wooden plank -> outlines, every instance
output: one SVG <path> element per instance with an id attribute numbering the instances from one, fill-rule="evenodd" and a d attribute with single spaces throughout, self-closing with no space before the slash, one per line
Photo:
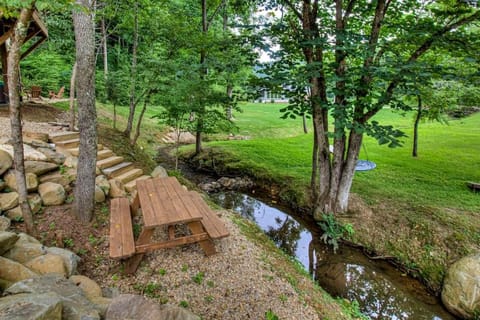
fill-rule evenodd
<path id="1" fill-rule="evenodd" d="M 208 235 L 206 239 L 198 242 L 200 246 L 203 250 L 206 256 L 208 256 L 212 255 L 216 253 L 216 250 L 214 244 L 212 240 Z M 201 223 L 199 221 L 195 221 L 187 224 L 189 229 L 192 233 L 192 235 L 197 235 L 205 232 L 203 227 Z"/>
<path id="2" fill-rule="evenodd" d="M 198 193 L 191 191 L 189 194 L 195 206 L 201 211 L 202 217 L 201 223 L 209 235 L 213 239 L 217 239 L 229 236 L 229 232 L 225 226 L 223 222 L 216 214 L 205 202 Z"/>
<path id="3" fill-rule="evenodd" d="M 195 243 L 203 241 L 210 239 L 209 238 L 208 234 L 204 232 L 196 234 L 182 237 L 171 240 L 155 243 L 141 245 L 137 245 L 136 248 L 137 253 L 144 253 L 155 250 L 160 249 L 170 248 L 187 244 Z"/>
<path id="4" fill-rule="evenodd" d="M 110 221 L 110 257 L 115 258 L 125 258 L 135 254 L 135 248 L 133 231 L 130 210 L 130 205 L 127 198 L 115 198 L 111 200 Z"/>
<path id="5" fill-rule="evenodd" d="M 4 44 L 7 39 L 9 39 L 12 34 L 13 34 L 14 28 L 12 28 L 10 29 L 2 35 L 0 37 L 0 45 Z"/>
<path id="6" fill-rule="evenodd" d="M 132 274 L 135 272 L 139 265 L 144 255 L 143 253 L 139 253 L 128 259 L 125 264 L 125 273 L 128 274 Z M 154 229 L 146 228 L 144 227 L 138 239 L 137 240 L 137 245 L 150 244 Z"/>

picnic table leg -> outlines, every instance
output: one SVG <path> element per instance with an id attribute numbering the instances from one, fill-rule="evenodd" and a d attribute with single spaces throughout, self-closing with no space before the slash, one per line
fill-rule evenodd
<path id="1" fill-rule="evenodd" d="M 206 257 L 212 255 L 216 253 L 215 247 L 213 242 L 209 237 L 209 239 L 201 241 L 198 242 L 201 247 L 205 253 Z M 192 234 L 196 234 L 203 233 L 205 232 L 201 222 L 197 221 L 192 222 L 188 223 L 188 227 L 192 233 Z"/>
<path id="2" fill-rule="evenodd" d="M 137 269 L 144 255 L 144 253 L 139 253 L 141 254 L 136 254 L 133 256 L 127 259 L 125 265 L 125 273 L 128 274 L 134 274 Z M 154 229 L 143 229 L 137 241 L 136 240 L 136 245 L 138 245 L 147 244 L 151 242 L 151 238 L 153 234 Z"/>

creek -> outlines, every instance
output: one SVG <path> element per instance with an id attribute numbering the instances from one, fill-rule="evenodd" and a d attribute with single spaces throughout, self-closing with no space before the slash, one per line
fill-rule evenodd
<path id="1" fill-rule="evenodd" d="M 351 301 L 356 300 L 359 304 L 361 311 L 372 319 L 384 319 L 401 320 L 405 319 L 424 320 L 449 320 L 455 318 L 444 309 L 437 298 L 429 294 L 423 285 L 418 281 L 404 274 L 387 262 L 382 260 L 372 260 L 366 257 L 361 250 L 343 245 L 335 253 L 320 240 L 322 231 L 314 221 L 283 208 L 271 206 L 253 197 L 238 192 L 221 192 L 209 194 L 216 203 L 227 209 L 232 209 L 246 218 L 254 222 L 285 252 L 298 260 L 321 286 L 334 297 L 341 297 Z"/>

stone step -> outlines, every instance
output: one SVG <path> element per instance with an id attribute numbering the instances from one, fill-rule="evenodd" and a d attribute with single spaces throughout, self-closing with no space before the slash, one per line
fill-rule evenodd
<path id="1" fill-rule="evenodd" d="M 136 186 L 136 182 L 140 180 L 150 179 L 152 177 L 147 175 L 143 175 L 139 177 L 126 183 L 124 186 L 126 191 L 130 193 L 137 188 Z"/>
<path id="2" fill-rule="evenodd" d="M 99 148 L 99 151 L 97 153 L 97 161 L 105 159 L 115 155 L 112 150 L 106 149 L 100 150 Z"/>
<path id="3" fill-rule="evenodd" d="M 67 149 L 75 148 L 79 146 L 80 140 L 78 139 L 72 139 L 70 140 L 63 140 L 55 142 L 56 147 Z"/>
<path id="4" fill-rule="evenodd" d="M 124 161 L 124 158 L 119 156 L 112 156 L 101 160 L 96 162 L 97 167 L 103 170 L 104 169 L 118 164 Z"/>
<path id="5" fill-rule="evenodd" d="M 143 171 L 144 170 L 136 168 L 138 169 L 133 169 L 124 173 L 119 176 L 118 175 L 115 179 L 120 181 L 124 184 L 125 184 L 143 175 Z"/>
<path id="6" fill-rule="evenodd" d="M 97 148 L 97 161 L 100 160 L 102 160 L 115 155 L 112 151 L 108 149 L 103 149 L 102 151 L 103 146 L 102 145 L 98 145 Z M 78 157 L 79 153 L 79 147 L 75 148 L 68 149 L 69 153 L 73 156 Z"/>
<path id="7" fill-rule="evenodd" d="M 77 139 L 79 138 L 79 132 L 65 131 L 61 131 L 63 132 L 51 133 L 49 135 L 49 140 L 54 143 L 56 143 L 60 141 L 64 141 L 68 140 Z"/>
<path id="8" fill-rule="evenodd" d="M 126 172 L 132 170 L 130 169 L 134 169 L 133 163 L 131 162 L 123 162 L 118 164 L 111 167 L 106 168 L 102 170 L 105 175 L 106 175 L 108 179 L 111 179 L 117 177 Z"/>

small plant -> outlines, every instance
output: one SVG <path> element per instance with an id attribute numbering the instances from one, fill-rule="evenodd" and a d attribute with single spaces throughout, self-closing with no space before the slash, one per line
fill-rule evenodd
<path id="1" fill-rule="evenodd" d="M 284 294 L 280 294 L 279 299 L 281 302 L 286 302 L 288 299 L 288 297 Z"/>
<path id="2" fill-rule="evenodd" d="M 162 268 L 160 269 L 159 269 L 158 273 L 160 274 L 158 275 L 164 276 L 166 274 L 166 270 Z"/>
<path id="3" fill-rule="evenodd" d="M 279 318 L 270 308 L 265 314 L 265 320 L 279 320 Z"/>
<path id="4" fill-rule="evenodd" d="M 186 264 L 182 265 L 181 271 L 183 272 L 187 272 L 188 270 L 188 266 L 189 265 Z"/>
<path id="5" fill-rule="evenodd" d="M 77 253 L 79 255 L 84 255 L 88 253 L 88 250 L 87 250 L 83 248 L 82 248 L 78 250 Z"/>
<path id="6" fill-rule="evenodd" d="M 179 306 L 184 308 L 188 308 L 189 307 L 189 303 L 187 301 L 183 300 L 181 302 L 180 300 Z"/>
<path id="7" fill-rule="evenodd" d="M 74 196 L 72 195 L 68 195 L 65 200 L 65 203 L 69 204 L 73 202 L 74 200 Z"/>
<path id="8" fill-rule="evenodd" d="M 66 172 L 66 166 L 64 165 L 60 165 L 59 167 L 59 171 L 61 175 L 64 175 Z"/>
<path id="9" fill-rule="evenodd" d="M 101 239 L 95 237 L 95 236 L 91 234 L 88 236 L 88 240 L 89 242 L 92 246 L 96 246 L 101 243 Z"/>
<path id="10" fill-rule="evenodd" d="M 209 295 L 204 298 L 205 302 L 210 303 L 212 303 L 214 301 L 214 297 L 210 295 Z"/>
<path id="11" fill-rule="evenodd" d="M 119 280 L 119 276 L 117 274 L 113 274 L 111 278 L 113 281 L 118 281 Z"/>
<path id="12" fill-rule="evenodd" d="M 323 221 L 318 223 L 321 228 L 324 232 L 320 238 L 324 243 L 332 246 L 335 254 L 339 247 L 339 240 L 346 235 L 348 236 L 352 236 L 354 232 L 353 228 L 351 224 L 342 225 L 336 220 L 334 215 L 330 213 L 330 214 L 322 214 Z"/>
<path id="13" fill-rule="evenodd" d="M 133 230 L 134 236 L 136 239 L 140 235 L 142 227 L 140 224 L 136 223 L 133 224 Z"/>
<path id="14" fill-rule="evenodd" d="M 204 277 L 204 273 L 203 272 L 199 272 L 194 276 L 192 278 L 193 282 L 198 283 L 196 284 L 201 284 L 203 281 Z"/>
<path id="15" fill-rule="evenodd" d="M 49 230 L 54 230 L 56 226 L 55 222 L 51 222 L 49 225 Z"/>
<path id="16" fill-rule="evenodd" d="M 208 280 L 206 283 L 208 287 L 213 288 L 215 285 L 213 281 L 212 280 Z"/>
<path id="17" fill-rule="evenodd" d="M 162 290 L 161 289 L 161 285 L 156 283 L 149 283 L 145 286 L 144 291 L 145 295 L 148 297 L 154 298 L 159 296 L 158 291 Z"/>
<path id="18" fill-rule="evenodd" d="M 65 247 L 70 248 L 74 246 L 74 240 L 71 238 L 65 238 L 64 240 L 63 238 L 63 243 Z"/>
<path id="19" fill-rule="evenodd" d="M 15 222 L 23 222 L 24 220 L 25 219 L 21 216 L 15 216 L 12 220 Z"/>

